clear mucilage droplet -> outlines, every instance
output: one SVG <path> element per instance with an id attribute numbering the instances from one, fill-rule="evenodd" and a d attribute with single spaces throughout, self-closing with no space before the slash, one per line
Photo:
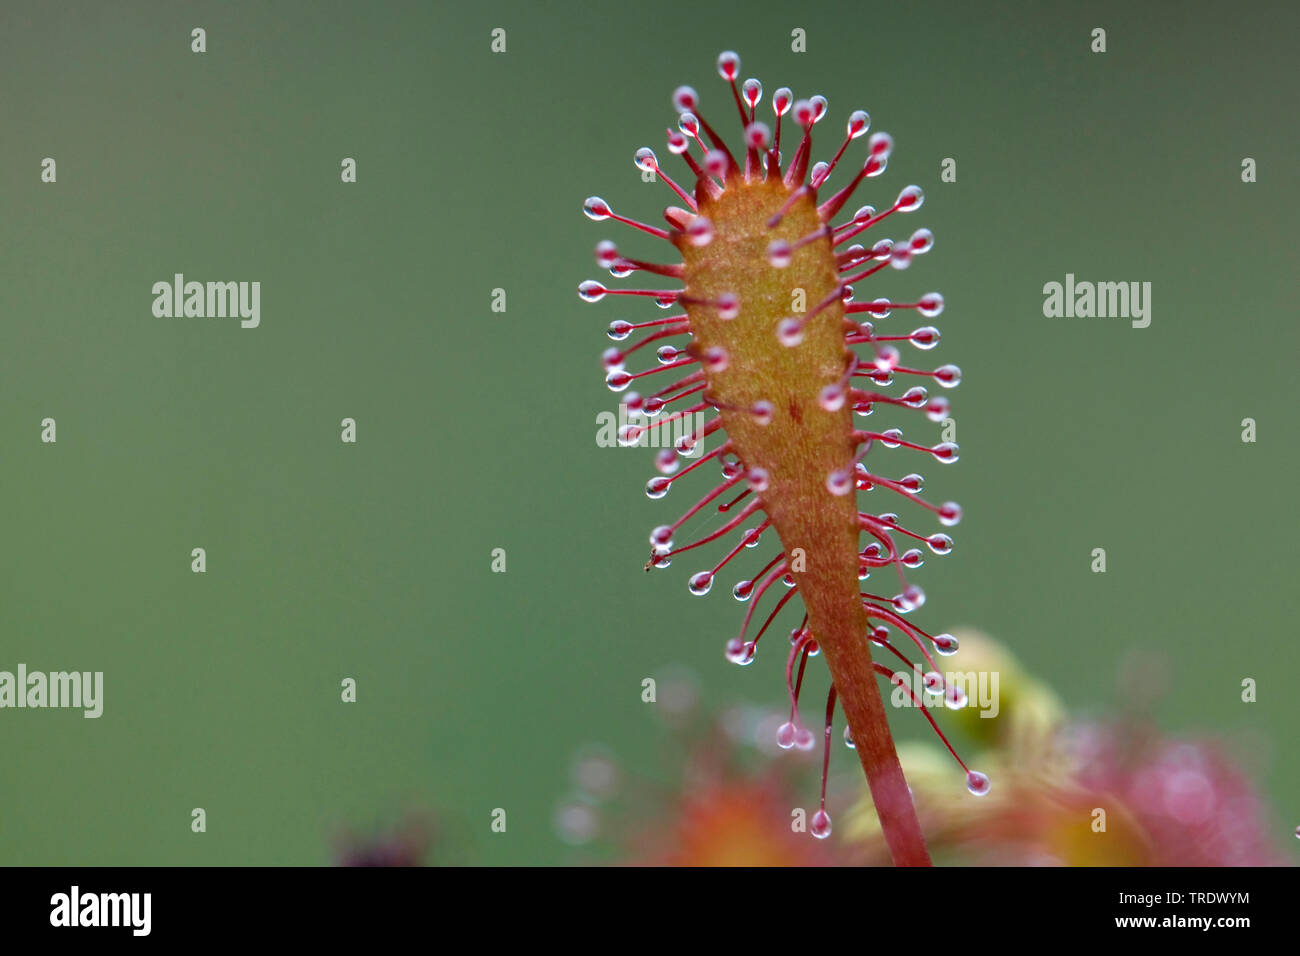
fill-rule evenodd
<path id="1" fill-rule="evenodd" d="M 934 636 L 932 640 L 936 653 L 945 656 L 950 656 L 956 654 L 959 649 L 959 643 L 957 638 L 952 635 L 947 633 L 942 633 Z"/>
<path id="2" fill-rule="evenodd" d="M 811 816 L 809 824 L 809 831 L 816 839 L 826 839 L 831 835 L 832 827 L 831 819 L 828 813 L 824 809 L 820 809 Z"/>
<path id="3" fill-rule="evenodd" d="M 654 501 L 663 498 L 668 493 L 670 486 L 670 481 L 667 477 L 657 476 L 650 479 L 646 485 L 646 496 Z"/>

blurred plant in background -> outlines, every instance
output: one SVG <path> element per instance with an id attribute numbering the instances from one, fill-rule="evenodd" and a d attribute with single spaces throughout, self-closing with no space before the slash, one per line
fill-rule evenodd
<path id="1" fill-rule="evenodd" d="M 1168 736 L 1159 731 L 1145 709 L 1158 687 L 1159 668 L 1139 668 L 1138 679 L 1126 688 L 1124 709 L 1115 717 L 1093 720 L 1070 719 L 1053 690 L 1026 671 L 1001 644 L 975 631 L 959 632 L 965 670 L 999 672 L 1001 695 L 998 716 L 984 719 L 975 707 L 942 714 L 947 726 L 986 749 L 978 759 L 997 783 L 988 797 L 975 802 L 951 779 L 946 752 L 922 743 L 899 749 L 931 850 L 942 862 L 986 865 L 1145 866 L 1246 866 L 1286 864 L 1281 848 L 1283 830 L 1272 824 L 1268 810 L 1246 772 L 1227 756 L 1228 743 L 1210 738 Z M 864 797 L 851 813 L 846 838 L 859 862 L 887 863 L 889 858 L 870 801 Z"/>
<path id="2" fill-rule="evenodd" d="M 620 763 L 608 749 L 586 746 L 575 755 L 572 776 L 574 790 L 558 807 L 554 823 L 562 839 L 579 849 L 575 862 L 685 866 L 779 866 L 826 865 L 849 862 L 837 842 L 816 840 L 807 831 L 807 823 L 817 806 L 804 806 L 806 773 L 820 761 L 818 754 L 782 751 L 776 746 L 777 727 L 789 716 L 779 710 L 740 705 L 712 714 L 699 707 L 693 675 L 680 669 L 659 679 L 656 712 L 670 729 L 674 756 L 660 762 L 664 772 L 637 772 Z"/>
<path id="3" fill-rule="evenodd" d="M 1027 671 L 1003 645 L 977 631 L 958 631 L 964 671 L 999 673 L 998 715 L 986 719 L 977 707 L 932 710 L 947 732 L 982 750 L 977 759 L 996 783 L 988 795 L 976 800 L 951 773 L 950 757 L 940 744 L 907 743 L 898 748 L 929 846 L 938 863 L 980 865 L 1152 866 L 1287 865 L 1288 829 L 1275 825 L 1252 777 L 1229 753 L 1227 740 L 1162 734 L 1146 710 L 1160 690 L 1159 664 L 1129 663 L 1122 711 L 1104 718 L 1071 718 L 1055 691 Z M 572 792 L 558 807 L 554 823 L 562 839 L 579 849 L 575 862 L 638 865 L 793 865 L 888 864 L 890 859 L 868 794 L 856 774 L 841 776 L 829 799 L 847 810 L 846 825 L 829 840 L 815 841 L 799 823 L 801 782 L 816 754 L 780 750 L 774 741 L 784 713 L 742 705 L 712 713 L 701 707 L 689 672 L 660 679 L 657 712 L 670 728 L 675 756 L 662 760 L 663 767 L 685 766 L 679 777 L 631 770 L 606 748 L 586 747 L 574 755 Z"/>

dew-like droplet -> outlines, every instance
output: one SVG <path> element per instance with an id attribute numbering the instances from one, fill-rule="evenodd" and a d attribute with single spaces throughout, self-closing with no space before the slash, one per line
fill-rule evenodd
<path id="1" fill-rule="evenodd" d="M 944 705 L 950 709 L 955 710 L 959 710 L 965 707 L 968 702 L 968 697 L 964 689 L 955 683 L 947 686 L 944 692 Z"/>
<path id="2" fill-rule="evenodd" d="M 632 324 L 624 320 L 614 320 L 610 325 L 606 333 L 609 338 L 614 341 L 623 341 L 630 335 L 633 330 Z"/>
<path id="3" fill-rule="evenodd" d="M 828 813 L 824 809 L 820 809 L 811 816 L 809 824 L 809 831 L 816 839 L 826 839 L 831 835 L 832 827 L 831 819 Z"/>
<path id="4" fill-rule="evenodd" d="M 945 555 L 951 552 L 953 548 L 953 541 L 947 534 L 937 533 L 929 536 L 926 540 L 929 547 L 932 552 L 938 555 Z"/>
<path id="5" fill-rule="evenodd" d="M 704 168 L 711 175 L 720 178 L 724 178 L 729 166 L 729 160 L 726 153 L 718 149 L 714 149 L 707 152 L 704 162 Z"/>
<path id="6" fill-rule="evenodd" d="M 949 364 L 940 367 L 934 371 L 933 376 L 940 385 L 946 388 L 952 388 L 960 384 L 961 378 L 961 371 L 959 367 L 955 365 Z"/>
<path id="7" fill-rule="evenodd" d="M 949 501 L 943 503 L 939 509 L 938 515 L 941 524 L 949 527 L 957 525 L 960 521 L 963 513 L 961 507 L 955 502 Z"/>
<path id="8" fill-rule="evenodd" d="M 887 642 L 889 634 L 888 628 L 882 625 L 879 625 L 872 628 L 868 633 L 868 637 L 872 642 L 882 646 Z"/>
<path id="9" fill-rule="evenodd" d="M 724 51 L 717 57 L 717 69 L 721 77 L 729 82 L 734 81 L 739 73 L 740 61 L 738 54 L 733 51 Z"/>
<path id="10" fill-rule="evenodd" d="M 664 475 L 670 475 L 678 470 L 680 463 L 678 456 L 674 449 L 668 448 L 663 448 L 657 452 L 654 460 L 656 468 Z"/>
<path id="11" fill-rule="evenodd" d="M 739 298 L 736 294 L 728 292 L 720 294 L 717 300 L 717 310 L 720 319 L 729 320 L 735 319 L 739 314 L 740 308 L 740 302 Z"/>
<path id="12" fill-rule="evenodd" d="M 945 683 L 941 674 L 936 671 L 931 671 L 924 674 L 922 680 L 925 692 L 936 696 L 943 692 L 945 688 Z"/>
<path id="13" fill-rule="evenodd" d="M 804 751 L 808 751 L 812 749 L 815 743 L 815 736 L 811 730 L 807 728 L 799 728 L 795 735 L 794 744 L 795 748 Z"/>
<path id="14" fill-rule="evenodd" d="M 712 241 L 714 234 L 714 228 L 711 220 L 703 216 L 696 216 L 690 223 L 685 231 L 689 242 L 694 246 L 699 247 L 707 246 Z"/>
<path id="15" fill-rule="evenodd" d="M 974 796 L 984 796 L 990 791 L 991 785 L 990 779 L 987 775 L 977 771 L 969 771 L 967 774 L 967 788 Z"/>
<path id="16" fill-rule="evenodd" d="M 578 290 L 580 298 L 588 302 L 596 302 L 601 300 L 606 294 L 608 290 L 599 282 L 592 280 L 587 280 L 579 284 Z"/>
<path id="17" fill-rule="evenodd" d="M 648 481 L 645 489 L 647 497 L 653 500 L 661 499 L 668 493 L 670 486 L 670 480 L 662 476 L 656 476 Z"/>
<path id="18" fill-rule="evenodd" d="M 803 340 L 803 329 L 802 322 L 796 318 L 791 317 L 780 320 L 777 327 L 777 337 L 783 346 L 792 347 L 799 345 Z"/>
<path id="19" fill-rule="evenodd" d="M 828 107 L 828 103 L 827 98 L 819 94 L 813 96 L 810 101 L 814 109 L 813 122 L 819 122 L 826 114 Z"/>
<path id="20" fill-rule="evenodd" d="M 881 433 L 880 442 L 886 448 L 892 449 L 900 447 L 901 441 L 903 434 L 900 428 L 891 428 Z"/>
<path id="21" fill-rule="evenodd" d="M 690 577 L 688 587 L 691 594 L 695 596 L 702 596 L 707 594 L 711 589 L 713 581 L 713 573 L 706 571 L 702 571 Z"/>
<path id="22" fill-rule="evenodd" d="M 774 413 L 774 406 L 770 401 L 764 400 L 759 400 L 751 407 L 751 414 L 757 424 L 765 426 L 771 423 Z"/>
<path id="23" fill-rule="evenodd" d="M 643 430 L 641 426 L 631 424 L 627 424 L 620 427 L 617 437 L 618 444 L 622 447 L 631 447 L 636 445 L 640 440 Z"/>
<path id="24" fill-rule="evenodd" d="M 622 351 L 616 348 L 611 347 L 603 351 L 601 359 L 602 365 L 607 372 L 624 367 L 624 355 Z"/>
<path id="25" fill-rule="evenodd" d="M 672 547 L 674 530 L 670 525 L 661 525 L 654 528 L 650 535 L 650 543 L 654 549 L 668 550 Z"/>
<path id="26" fill-rule="evenodd" d="M 917 386 L 908 389 L 899 400 L 906 406 L 912 408 L 921 408 L 926 404 L 928 397 L 928 393 L 924 387 Z"/>
<path id="27" fill-rule="evenodd" d="M 666 403 L 664 399 L 652 396 L 645 400 L 644 405 L 644 412 L 647 417 L 656 417 L 661 413 Z"/>
<path id="28" fill-rule="evenodd" d="M 922 316 L 929 318 L 935 317 L 943 311 L 944 305 L 943 295 L 934 292 L 923 295 L 918 301 L 918 310 Z"/>
<path id="29" fill-rule="evenodd" d="M 757 466 L 749 468 L 748 475 L 748 486 L 751 491 L 757 493 L 762 493 L 768 489 L 770 482 L 770 476 L 766 469 Z"/>
<path id="30" fill-rule="evenodd" d="M 843 408 L 846 397 L 846 389 L 839 383 L 832 383 L 821 390 L 819 394 L 819 404 L 822 409 L 829 412 L 836 412 Z"/>
<path id="31" fill-rule="evenodd" d="M 902 595 L 906 601 L 910 603 L 913 608 L 918 608 L 924 605 L 926 601 L 926 595 L 922 588 L 915 584 L 911 584 L 904 588 Z"/>
<path id="32" fill-rule="evenodd" d="M 615 243 L 609 240 L 602 240 L 595 246 L 595 260 L 598 268 L 611 269 L 618 265 L 619 257 Z"/>
<path id="33" fill-rule="evenodd" d="M 939 396 L 931 399 L 925 413 L 927 418 L 931 421 L 938 423 L 943 421 L 949 414 L 951 408 L 951 404 L 947 398 L 942 396 Z"/>
<path id="34" fill-rule="evenodd" d="M 742 543 L 745 548 L 750 549 L 757 547 L 761 540 L 762 532 L 761 528 L 752 528 L 745 531 L 742 538 Z"/>
<path id="35" fill-rule="evenodd" d="M 895 244 L 891 251 L 890 260 L 891 267 L 898 270 L 906 270 L 910 265 L 913 258 L 913 251 L 908 243 L 902 243 L 900 244 Z"/>
<path id="36" fill-rule="evenodd" d="M 795 102 L 793 107 L 794 119 L 800 126 L 806 129 L 811 127 L 815 121 L 815 108 L 811 101 L 806 99 L 802 99 Z"/>
<path id="37" fill-rule="evenodd" d="M 956 654 L 959 649 L 959 643 L 957 638 L 952 635 L 947 633 L 934 635 L 933 644 L 936 652 L 943 656 L 950 656 Z"/>
<path id="38" fill-rule="evenodd" d="M 783 240 L 774 240 L 767 249 L 767 257 L 770 264 L 777 268 L 785 268 L 789 266 L 792 260 L 793 251 L 790 242 Z"/>
<path id="39" fill-rule="evenodd" d="M 751 580 L 742 580 L 734 586 L 732 592 L 735 599 L 743 603 L 751 597 L 754 589 L 754 582 Z"/>
<path id="40" fill-rule="evenodd" d="M 763 122 L 753 122 L 746 127 L 745 134 L 745 139 L 747 147 L 758 150 L 765 150 L 771 142 L 771 129 Z"/>
<path id="41" fill-rule="evenodd" d="M 899 480 L 899 485 L 905 490 L 913 494 L 918 494 L 923 490 L 924 478 L 920 474 L 912 473 Z"/>
<path id="42" fill-rule="evenodd" d="M 852 735 L 850 727 L 846 726 L 843 733 L 844 744 L 850 749 L 856 749 L 856 745 Z"/>
<path id="43" fill-rule="evenodd" d="M 866 111 L 858 110 L 850 114 L 847 123 L 847 133 L 850 138 L 856 140 L 866 133 L 870 124 L 870 119 L 869 115 Z"/>
<path id="44" fill-rule="evenodd" d="M 587 217 L 594 221 L 601 221 L 609 218 L 612 213 L 611 209 L 607 202 L 598 196 L 587 197 L 584 203 L 584 212 Z"/>
<path id="45" fill-rule="evenodd" d="M 726 643 L 724 650 L 725 657 L 729 662 L 739 664 L 746 653 L 746 646 L 744 641 L 739 637 L 729 639 Z"/>
<path id="46" fill-rule="evenodd" d="M 720 346 L 713 346 L 706 349 L 702 358 L 702 364 L 708 371 L 716 373 L 725 371 L 729 364 L 728 354 L 725 349 Z"/>
<path id="47" fill-rule="evenodd" d="M 923 350 L 930 350 L 937 346 L 940 340 L 940 333 L 935 327 L 927 326 L 915 329 L 909 336 L 909 340 L 914 347 Z"/>
<path id="48" fill-rule="evenodd" d="M 894 145 L 892 136 L 884 131 L 872 134 L 869 140 L 869 152 L 871 157 L 879 159 L 887 158 L 890 154 Z"/>
<path id="49" fill-rule="evenodd" d="M 784 116 L 790 109 L 794 101 L 794 97 L 792 91 L 787 87 L 780 87 L 774 93 L 772 99 L 772 103 L 775 115 Z"/>
<path id="50" fill-rule="evenodd" d="M 878 319 L 887 318 L 891 313 L 892 301 L 886 297 L 880 297 L 867 304 L 866 312 Z"/>
<path id="51" fill-rule="evenodd" d="M 924 563 L 924 556 L 922 550 L 913 548 L 908 550 L 901 555 L 899 561 L 906 567 L 912 569 L 921 567 Z"/>
<path id="52" fill-rule="evenodd" d="M 672 345 L 665 345 L 658 348 L 656 352 L 656 356 L 659 362 L 664 365 L 670 364 L 676 361 L 682 351 Z"/>
<path id="53" fill-rule="evenodd" d="M 950 442 L 943 442 L 934 446 L 930 449 L 933 456 L 939 461 L 943 463 L 955 463 L 959 457 L 959 448 L 957 444 Z"/>
<path id="54" fill-rule="evenodd" d="M 851 472 L 843 469 L 838 469 L 828 474 L 825 485 L 832 495 L 843 496 L 851 492 L 854 488 L 854 480 Z"/>
<path id="55" fill-rule="evenodd" d="M 908 244 L 911 251 L 915 255 L 922 255 L 927 253 L 934 247 L 934 237 L 932 232 L 927 228 L 923 228 L 915 231 L 910 238 Z"/>
<path id="56" fill-rule="evenodd" d="M 797 731 L 797 729 L 792 722 L 786 721 L 779 726 L 777 730 L 777 743 L 780 748 L 787 750 L 793 748 Z"/>
<path id="57" fill-rule="evenodd" d="M 634 164 L 643 172 L 658 172 L 658 167 L 657 158 L 653 150 L 649 147 L 641 147 L 636 152 L 634 156 Z"/>
<path id="58" fill-rule="evenodd" d="M 631 383 L 633 379 L 630 373 L 623 369 L 616 369 L 609 372 L 606 378 L 607 387 L 614 392 L 620 392 L 626 389 Z"/>
<path id="59" fill-rule="evenodd" d="M 697 92 L 690 86 L 683 85 L 678 87 L 674 92 L 672 98 L 673 106 L 679 114 L 693 111 L 698 107 L 699 101 Z"/>
<path id="60" fill-rule="evenodd" d="M 924 201 L 924 194 L 922 188 L 916 185 L 908 185 L 901 190 L 895 204 L 895 208 L 900 212 L 910 212 L 920 208 Z"/>
<path id="61" fill-rule="evenodd" d="M 761 100 L 763 91 L 761 82 L 755 78 L 750 78 L 745 80 L 742 86 L 742 96 L 745 101 L 752 111 L 755 109 Z"/>
<path id="62" fill-rule="evenodd" d="M 690 140 L 685 134 L 679 131 L 668 130 L 666 139 L 668 150 L 674 155 L 682 155 L 688 151 Z"/>

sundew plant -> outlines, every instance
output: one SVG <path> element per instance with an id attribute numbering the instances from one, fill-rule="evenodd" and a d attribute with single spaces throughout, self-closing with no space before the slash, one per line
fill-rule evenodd
<path id="1" fill-rule="evenodd" d="M 723 553 L 688 579 L 691 595 L 705 595 L 731 559 L 751 547 L 776 551 L 757 573 L 731 591 L 747 607 L 737 634 L 726 643 L 725 655 L 738 665 L 751 663 L 777 614 L 797 596 L 804 618 L 790 635 L 785 672 L 791 715 L 777 733 L 781 748 L 813 749 L 818 735 L 800 716 L 800 692 L 809 658 L 824 656 L 832 682 L 820 723 L 823 751 L 820 806 L 809 822 L 813 837 L 827 838 L 832 826 L 825 799 L 835 710 L 847 718 L 845 740 L 858 754 L 891 856 L 898 865 L 928 865 L 929 855 L 891 735 L 877 677 L 896 681 L 944 741 L 928 705 L 965 706 L 965 692 L 945 682 L 932 657 L 958 651 L 954 636 L 926 631 L 911 616 L 925 604 L 925 593 L 905 576 L 929 555 L 948 554 L 954 541 L 941 531 L 906 526 L 894 509 L 900 504 L 948 528 L 960 522 L 960 506 L 922 498 L 923 477 L 898 461 L 905 455 L 949 465 L 959 458 L 956 444 L 907 438 L 899 428 L 871 429 L 871 414 L 880 406 L 900 406 L 935 424 L 949 416 L 949 401 L 941 393 L 960 383 L 957 366 L 920 367 L 912 356 L 935 348 L 941 333 L 928 323 L 910 328 L 909 318 L 932 319 L 943 311 L 944 299 L 933 291 L 902 302 L 877 293 L 885 271 L 905 270 L 935 245 L 924 227 L 894 239 L 882 233 L 922 206 L 922 190 L 909 184 L 884 207 L 847 205 L 864 183 L 885 173 L 894 144 L 887 132 L 869 133 L 870 117 L 860 109 L 847 115 L 843 137 L 827 161 L 812 162 L 813 129 L 830 113 L 826 98 L 779 88 L 770 97 L 770 114 L 761 114 L 761 82 L 740 77 L 740 57 L 724 51 L 716 65 L 739 119 L 744 139 L 735 153 L 711 123 L 694 88 L 681 86 L 672 95 L 678 123 L 667 131 L 667 148 L 686 169 L 680 184 L 647 146 L 635 152 L 636 165 L 660 180 L 676 196 L 660 227 L 619 214 L 601 197 L 588 198 L 583 211 L 594 221 L 614 221 L 666 241 L 676 256 L 669 262 L 625 258 L 609 239 L 596 245 L 596 263 L 619 279 L 643 272 L 650 288 L 611 287 L 594 279 L 580 283 L 579 296 L 590 303 L 621 295 L 648 299 L 670 316 L 611 322 L 607 335 L 618 344 L 603 354 L 607 386 L 620 395 L 629 419 L 617 436 L 623 445 L 643 444 L 686 422 L 692 425 L 658 451 L 646 494 L 657 499 L 713 470 L 722 476 L 676 519 L 652 529 L 648 568 L 662 568 L 709 545 Z M 684 541 L 686 526 L 711 511 L 726 516 L 721 527 L 695 540 Z M 989 777 L 968 767 L 949 744 L 973 795 L 989 792 Z M 875 506 L 860 511 L 859 494 L 869 494 Z M 914 689 L 905 677 L 922 674 Z"/>

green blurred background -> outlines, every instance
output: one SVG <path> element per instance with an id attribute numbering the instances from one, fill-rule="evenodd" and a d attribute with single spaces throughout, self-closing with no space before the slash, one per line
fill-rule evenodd
<path id="1" fill-rule="evenodd" d="M 0 240 L 0 445 L 0 668 L 104 670 L 104 717 L 61 711 L 0 711 L 0 863 L 311 864 L 329 862 L 331 833 L 392 823 L 409 806 L 435 809 L 465 862 L 539 864 L 571 859 L 551 824 L 577 746 L 602 740 L 640 774 L 668 777 L 661 726 L 640 699 L 640 679 L 676 662 L 694 667 L 707 700 L 780 703 L 783 654 L 769 652 L 744 672 L 722 660 L 739 613 L 723 586 L 701 601 L 685 592 L 692 561 L 643 575 L 648 528 L 679 514 L 687 495 L 647 501 L 651 452 L 595 446 L 596 412 L 616 408 L 597 363 L 610 319 L 654 317 L 653 306 L 576 299 L 599 238 L 656 258 L 662 251 L 580 215 L 584 196 L 601 194 L 623 213 L 654 221 L 672 195 L 632 166 L 637 146 L 662 146 L 675 85 L 696 85 L 707 113 L 732 130 L 716 52 L 738 49 L 744 75 L 830 99 L 822 157 L 851 109 L 864 107 L 898 142 L 888 173 L 858 195 L 881 207 L 910 181 L 926 188 L 927 206 L 895 229 L 933 228 L 935 252 L 872 288 L 900 300 L 936 288 L 948 299 L 936 361 L 961 364 L 966 380 L 952 395 L 963 459 L 952 469 L 895 457 L 891 471 L 923 470 L 933 499 L 957 498 L 967 511 L 953 555 L 919 572 L 932 627 L 977 626 L 1004 641 L 1078 713 L 1114 711 L 1117 674 L 1135 650 L 1163 655 L 1170 690 L 1150 706 L 1165 729 L 1229 734 L 1256 752 L 1284 844 L 1300 816 L 1300 765 L 1294 758 L 1297 589 L 1294 499 L 1295 263 L 1294 4 L 895 4 L 661 3 L 5 3 L 0 14 Z M 177 272 L 198 280 L 261 280 L 262 324 L 152 317 L 150 285 Z M 1153 282 L 1153 323 L 1042 317 L 1042 286 L 1070 272 L 1081 279 Z M 208 573 L 190 573 L 190 548 L 207 548 Z M 58 444 L 38 441 L 43 417 L 58 419 Z M 1108 574 L 1089 573 L 1092 548 L 1107 548 Z M 358 444 L 339 442 L 341 418 L 357 419 Z M 339 182 L 341 158 L 357 158 L 358 183 Z M 208 833 L 190 833 L 190 808 L 206 808 Z M 340 680 L 357 678 L 358 703 L 339 702 Z M 43 157 L 58 160 L 57 185 L 38 180 Z M 189 52 L 194 26 L 207 29 L 207 54 Z M 1239 700 L 1245 676 L 1259 680 L 1258 703 Z M 1107 29 L 1108 53 L 1088 51 L 1095 26 Z M 957 183 L 939 182 L 942 158 L 957 159 Z M 1258 160 L 1258 183 L 1240 182 L 1244 156 Z M 507 29 L 508 53 L 489 52 L 494 27 Z M 897 719 L 900 738 L 921 737 L 921 721 Z M 489 832 L 495 807 L 508 810 L 507 833 Z M 1246 416 L 1258 420 L 1258 443 L 1239 440 Z M 790 52 L 793 28 L 807 30 L 807 54 Z M 490 311 L 492 289 L 507 290 L 507 313 Z M 508 573 L 489 570 L 496 547 L 507 549 Z"/>

